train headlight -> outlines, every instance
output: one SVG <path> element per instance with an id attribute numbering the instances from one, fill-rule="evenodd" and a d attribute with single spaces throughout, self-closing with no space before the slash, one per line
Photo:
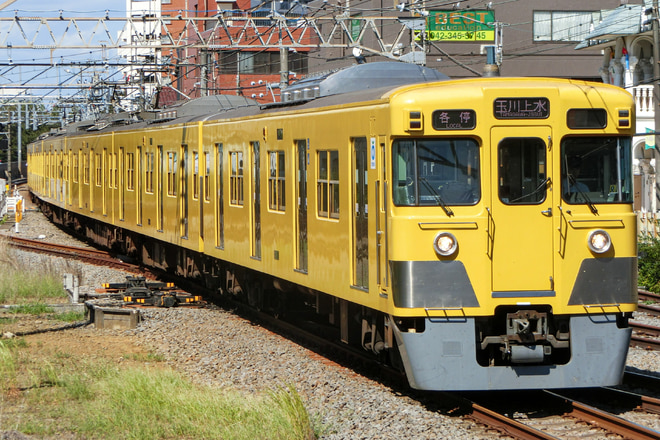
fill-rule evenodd
<path id="1" fill-rule="evenodd" d="M 611 239 L 609 235 L 606 231 L 598 229 L 590 232 L 588 238 L 588 247 L 592 252 L 601 254 L 606 252 L 610 249 L 611 245 Z"/>
<path id="2" fill-rule="evenodd" d="M 455 253 L 458 246 L 457 241 L 454 235 L 450 233 L 446 232 L 440 232 L 435 238 L 433 244 L 434 249 L 439 255 L 444 256 L 449 256 Z"/>

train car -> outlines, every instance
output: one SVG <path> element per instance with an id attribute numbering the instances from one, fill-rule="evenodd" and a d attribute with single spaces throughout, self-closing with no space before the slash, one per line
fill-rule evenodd
<path id="1" fill-rule="evenodd" d="M 29 187 L 49 217 L 99 244 L 127 253 L 150 265 L 193 278 L 222 293 L 240 296 L 252 305 L 284 315 L 305 306 L 329 323 L 343 342 L 358 346 L 405 371 L 412 388 L 428 390 L 482 390 L 581 387 L 619 384 L 623 373 L 631 331 L 627 322 L 636 308 L 636 220 L 633 211 L 631 139 L 635 125 L 633 98 L 624 89 L 602 84 L 551 78 L 485 78 L 452 80 L 430 69 L 398 63 L 369 63 L 305 80 L 283 91 L 283 103 L 262 106 L 241 97 L 211 96 L 139 118 L 135 114 L 75 125 L 29 145 Z"/>

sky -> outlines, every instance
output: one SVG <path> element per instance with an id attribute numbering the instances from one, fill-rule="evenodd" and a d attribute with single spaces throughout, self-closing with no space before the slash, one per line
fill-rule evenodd
<path id="1" fill-rule="evenodd" d="M 13 16 L 16 9 L 20 15 L 59 16 L 59 10 L 70 13 L 64 15 L 79 16 L 101 16 L 108 9 L 111 16 L 123 16 L 125 8 L 125 0 L 48 0 L 18 0 L 8 6 L 0 12 L 0 16 Z M 0 0 L 0 5 L 4 3 L 7 0 Z"/>
<path id="2" fill-rule="evenodd" d="M 24 20 L 20 22 L 27 37 L 23 37 L 21 29 L 12 21 L 0 21 L 0 95 L 4 96 L 24 93 L 38 95 L 47 94 L 53 98 L 53 88 L 23 92 L 12 87 L 18 85 L 84 83 L 86 79 L 82 72 L 82 68 L 58 65 L 67 63 L 104 62 L 121 61 L 115 51 L 96 49 L 57 50 L 19 49 L 17 46 L 26 44 L 26 40 L 35 44 L 52 45 L 53 41 L 47 29 L 37 21 Z M 107 9 L 110 18 L 125 18 L 125 0 L 17 0 L 0 11 L 0 18 L 26 17 L 59 17 L 62 10 L 63 22 L 49 21 L 55 39 L 65 45 L 69 42 L 77 45 L 81 40 L 65 18 L 104 17 Z M 88 40 L 98 22 L 78 22 L 84 36 Z M 109 34 L 116 37 L 121 29 L 121 22 L 107 22 Z M 94 35 L 99 35 L 94 41 L 99 41 L 105 38 L 103 28 Z M 0 5 L 10 2 L 7 0 L 0 0 Z M 91 75 L 90 70 L 86 70 L 85 74 Z M 36 66 L 20 65 L 28 63 Z M 70 30 L 65 31 L 68 25 Z M 8 48 L 9 44 L 15 47 Z"/>

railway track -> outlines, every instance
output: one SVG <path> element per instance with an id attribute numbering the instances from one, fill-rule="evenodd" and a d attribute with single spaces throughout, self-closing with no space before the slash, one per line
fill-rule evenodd
<path id="1" fill-rule="evenodd" d="M 657 420 L 657 415 L 660 410 L 660 400 L 645 396 L 610 388 L 595 388 L 597 389 L 526 392 L 505 394 L 500 393 L 480 394 L 473 398 L 471 418 L 518 439 L 603 438 L 615 438 L 656 440 L 660 438 L 660 433 L 651 428 L 616 415 L 617 412 L 636 411 L 645 412 L 651 420 Z M 585 400 L 597 402 L 617 402 L 616 409 L 606 410 L 585 402 Z"/>
<path id="2" fill-rule="evenodd" d="M 85 248 L 52 243 L 38 240 L 32 240 L 10 236 L 6 236 L 2 238 L 12 247 L 19 249 L 73 259 L 96 265 L 103 266 L 126 271 L 132 273 L 151 275 L 149 271 L 142 267 L 122 261 L 115 256 L 108 252 L 90 248 Z"/>
<path id="3" fill-rule="evenodd" d="M 630 345 L 641 348 L 651 350 L 660 350 L 660 327 L 654 326 L 633 321 L 630 321 L 629 324 L 633 329 L 634 334 L 631 337 Z"/>

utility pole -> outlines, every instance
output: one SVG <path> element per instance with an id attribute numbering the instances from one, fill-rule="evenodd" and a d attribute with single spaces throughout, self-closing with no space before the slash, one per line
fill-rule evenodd
<path id="1" fill-rule="evenodd" d="M 289 84 L 289 79 L 288 81 L 289 76 L 288 55 L 288 48 L 281 45 L 280 49 L 280 89 L 285 89 Z"/>
<path id="2" fill-rule="evenodd" d="M 653 74 L 654 116 L 655 132 L 657 133 L 660 128 L 660 49 L 660 32 L 658 18 L 658 0 L 653 0 L 652 22 L 653 40 Z M 655 135 L 655 147 L 654 151 L 655 161 L 655 212 L 660 206 L 660 153 L 659 149 L 660 145 L 658 134 Z"/>
<path id="3" fill-rule="evenodd" d="M 20 164 L 22 157 L 21 158 L 22 141 L 22 123 L 21 108 L 21 104 L 19 101 L 18 105 L 18 113 L 17 136 L 17 148 L 18 156 L 17 154 L 18 166 L 18 174 L 20 178 L 21 170 Z M 26 115 L 27 113 L 27 104 L 26 106 Z"/>

